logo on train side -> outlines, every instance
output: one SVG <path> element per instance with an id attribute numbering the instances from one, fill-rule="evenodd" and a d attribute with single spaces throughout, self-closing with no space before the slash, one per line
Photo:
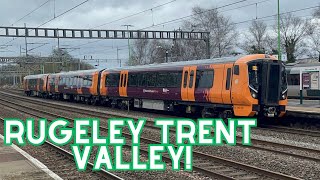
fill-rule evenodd
<path id="1" fill-rule="evenodd" d="M 143 93 L 158 93 L 158 91 L 156 90 L 151 90 L 143 89 Z"/>
<path id="2" fill-rule="evenodd" d="M 165 88 L 163 88 L 163 92 L 165 93 L 169 92 L 169 89 Z"/>

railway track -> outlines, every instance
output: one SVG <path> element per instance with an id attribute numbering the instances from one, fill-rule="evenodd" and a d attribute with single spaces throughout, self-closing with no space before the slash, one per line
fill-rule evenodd
<path id="1" fill-rule="evenodd" d="M 61 177 L 65 179 L 73 179 L 77 178 L 92 179 L 104 179 L 123 180 L 123 179 L 114 174 L 107 171 L 103 169 L 100 171 L 95 172 L 93 171 L 88 170 L 83 173 L 77 172 L 75 168 L 74 167 L 74 158 L 71 152 L 64 149 L 55 145 L 48 141 L 45 141 L 43 145 L 38 147 L 36 147 L 28 146 L 23 148 L 29 153 L 36 154 L 36 156 L 41 158 L 45 160 L 45 162 L 43 162 L 49 169 L 57 174 Z M 89 162 L 88 165 L 88 169 L 92 169 L 93 168 L 93 164 Z M 0 121 L 4 122 L 4 118 L 0 117 Z M 1 133 L 3 133 L 3 131 L 1 128 Z"/>
<path id="2" fill-rule="evenodd" d="M 279 173 L 256 167 L 233 161 L 219 157 L 210 155 L 197 151 L 193 151 L 194 162 L 193 165 L 193 169 L 197 171 L 205 174 L 211 177 L 222 179 L 259 179 L 263 177 L 267 177 L 279 179 L 297 179 L 297 178 L 289 176 Z M 49 115 L 55 117 L 61 117 L 72 121 L 72 117 L 66 117 L 56 114 L 49 112 L 44 112 L 38 109 L 33 108 L 24 106 L 18 103 L 11 102 L 7 100 L 2 99 L 1 104 L 4 104 L 24 113 L 32 115 L 40 118 L 40 116 L 35 113 L 31 113 L 30 111 L 34 111 L 43 114 Z M 152 140 L 147 138 L 141 137 L 141 142 L 146 143 L 143 145 L 142 143 L 140 152 L 148 154 L 147 145 L 150 144 L 156 144 L 161 142 Z M 168 162 L 172 160 L 170 158 L 168 155 L 164 155 L 163 159 Z M 66 111 L 75 112 L 70 108 L 62 107 L 61 106 L 62 110 Z M 129 137 L 126 139 L 131 139 L 131 134 L 123 132 L 123 135 Z M 100 126 L 100 129 L 107 132 L 108 128 L 106 127 Z M 125 145 L 130 149 L 130 144 Z M 81 114 L 85 114 L 82 109 Z M 95 111 L 95 117 L 97 117 L 97 113 Z M 56 109 L 60 107 L 54 106 Z M 103 118 L 106 118 L 105 113 Z M 80 113 L 78 110 L 76 113 Z M 21 110 L 24 108 L 26 110 Z M 40 105 L 43 106 L 43 104 Z M 183 164 L 183 162 L 180 163 Z"/>
<path id="3" fill-rule="evenodd" d="M 319 131 L 309 130 L 293 128 L 291 128 L 283 126 L 264 125 L 261 127 L 263 128 L 274 131 L 278 132 L 294 134 L 303 135 L 314 137 L 320 137 L 320 133 Z"/>
<path id="4" fill-rule="evenodd" d="M 292 128 L 284 126 L 279 125 L 275 126 L 273 125 L 264 124 L 259 126 L 259 128 L 263 129 L 267 129 L 267 130 L 276 132 L 285 133 L 296 134 L 300 135 L 304 135 L 312 137 L 320 137 L 320 131 L 308 130 L 304 129 Z M 10 90 L 10 92 L 5 92 L 6 94 L 10 94 L 15 93 L 13 94 L 18 95 L 21 97 L 22 94 L 24 90 L 22 89 L 0 89 L 1 90 Z M 0 93 L 4 93 L 2 92 L 0 91 Z M 176 117 L 171 117 L 174 118 Z"/>
<path id="5" fill-rule="evenodd" d="M 273 142 L 251 138 L 252 146 L 243 146 L 241 142 L 243 136 L 237 135 L 237 145 L 253 149 L 265 151 L 294 157 L 302 159 L 312 160 L 313 161 L 320 162 L 320 150 L 313 149 L 297 146 L 292 145 Z M 128 115 L 116 114 L 112 114 L 94 110 L 81 108 L 81 107 L 71 106 L 53 103 L 44 103 L 36 99 L 31 99 L 25 97 L 24 102 L 28 102 L 33 104 L 37 104 L 41 106 L 57 109 L 64 111 L 67 109 L 69 113 L 70 112 L 81 114 L 91 117 L 102 119 L 113 117 L 129 118 Z M 145 127 L 160 130 L 160 128 L 154 126 L 154 122 L 151 120 L 147 120 Z M 312 153 L 315 156 L 306 156 L 304 152 Z M 11 96 L 11 98 L 19 100 L 16 96 Z M 299 151 L 295 153 L 290 152 L 293 150 Z M 136 119 L 136 117 L 129 117 L 131 118 Z M 171 133 L 175 131 L 171 129 Z"/>

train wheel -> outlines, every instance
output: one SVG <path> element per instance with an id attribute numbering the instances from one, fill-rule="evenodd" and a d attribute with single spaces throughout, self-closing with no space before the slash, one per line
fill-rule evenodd
<path id="1" fill-rule="evenodd" d="M 111 105 L 112 108 L 117 108 L 117 104 L 118 104 L 116 100 L 112 100 Z"/>
<path id="2" fill-rule="evenodd" d="M 92 105 L 97 106 L 100 104 L 100 100 L 97 98 L 93 98 L 92 101 Z"/>
<path id="3" fill-rule="evenodd" d="M 201 117 L 204 118 L 209 118 L 210 116 L 210 114 L 206 108 L 203 108 L 201 112 Z"/>
<path id="4" fill-rule="evenodd" d="M 85 103 L 88 105 L 92 104 L 91 103 L 91 98 L 87 97 L 89 98 L 85 98 Z"/>
<path id="5" fill-rule="evenodd" d="M 120 110 L 128 110 L 128 102 L 124 101 L 122 101 L 120 106 L 118 106 L 122 109 Z"/>
<path id="6" fill-rule="evenodd" d="M 219 114 L 219 118 L 224 119 L 222 120 L 226 123 L 224 124 L 228 124 L 228 119 L 233 117 L 233 114 L 231 110 L 225 110 Z"/>

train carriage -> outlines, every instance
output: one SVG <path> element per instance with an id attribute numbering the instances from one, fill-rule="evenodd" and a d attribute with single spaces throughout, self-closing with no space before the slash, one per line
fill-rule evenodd
<path id="1" fill-rule="evenodd" d="M 55 98 L 82 101 L 92 105 L 97 103 L 108 104 L 114 107 L 129 108 L 133 107 L 169 111 L 186 112 L 188 113 L 199 114 L 203 117 L 219 117 L 226 118 L 234 116 L 256 116 L 279 117 L 284 115 L 287 102 L 287 81 L 285 67 L 282 62 L 277 60 L 273 57 L 262 54 L 245 56 L 169 63 L 146 65 L 130 67 L 107 69 L 101 71 L 97 70 L 78 71 L 49 75 L 48 86 L 49 95 Z"/>
<path id="2" fill-rule="evenodd" d="M 24 77 L 24 83 L 23 81 L 25 92 L 28 96 L 34 95 L 37 96 L 41 96 L 41 97 L 46 95 L 47 91 L 47 86 L 48 74 L 42 74 L 38 75 L 31 75 Z"/>
<path id="3" fill-rule="evenodd" d="M 162 64 L 158 65 L 149 65 L 132 67 L 117 69 L 107 69 L 102 72 L 100 86 L 101 95 L 103 100 L 111 103 L 112 105 L 121 107 L 129 105 L 138 108 L 175 111 L 185 111 L 189 113 L 194 113 L 201 112 L 202 116 L 210 116 L 231 117 L 232 115 L 241 116 L 250 116 L 259 115 L 271 117 L 283 116 L 285 112 L 285 107 L 287 103 L 287 84 L 284 66 L 281 61 L 278 61 L 272 57 L 260 54 L 242 57 L 224 58 L 213 60 L 204 60 Z"/>
<path id="4" fill-rule="evenodd" d="M 86 70 L 84 71 L 65 72 L 52 75 L 50 75 L 49 80 L 50 84 L 49 83 L 50 94 L 53 98 L 58 99 L 72 100 L 79 101 L 83 101 L 89 104 L 92 103 L 96 103 L 99 99 L 98 88 L 97 83 L 98 85 L 99 71 L 97 70 Z"/>
<path id="5" fill-rule="evenodd" d="M 309 64 L 300 64 L 288 65 L 287 64 L 286 69 L 288 76 L 288 96 L 291 98 L 300 98 L 300 69 L 302 72 L 302 96 L 303 98 L 312 99 L 320 99 L 320 63 L 313 63 Z"/>

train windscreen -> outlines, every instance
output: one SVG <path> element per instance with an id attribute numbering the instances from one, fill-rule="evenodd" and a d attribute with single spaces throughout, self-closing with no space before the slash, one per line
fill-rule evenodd
<path id="1" fill-rule="evenodd" d="M 280 72 L 280 68 L 279 64 L 270 64 L 268 70 L 269 71 L 268 76 L 267 92 L 267 96 L 266 99 L 268 103 L 276 104 L 279 100 L 279 94 L 280 94 L 279 90 L 280 76 L 279 78 Z"/>
<path id="2" fill-rule="evenodd" d="M 286 93 L 287 89 L 287 81 L 285 68 L 283 64 L 277 61 L 266 60 L 265 59 L 261 60 L 257 60 L 249 63 L 248 64 L 249 86 L 252 97 L 259 100 L 259 103 L 267 105 L 276 105 L 282 96 L 282 95 Z"/>

